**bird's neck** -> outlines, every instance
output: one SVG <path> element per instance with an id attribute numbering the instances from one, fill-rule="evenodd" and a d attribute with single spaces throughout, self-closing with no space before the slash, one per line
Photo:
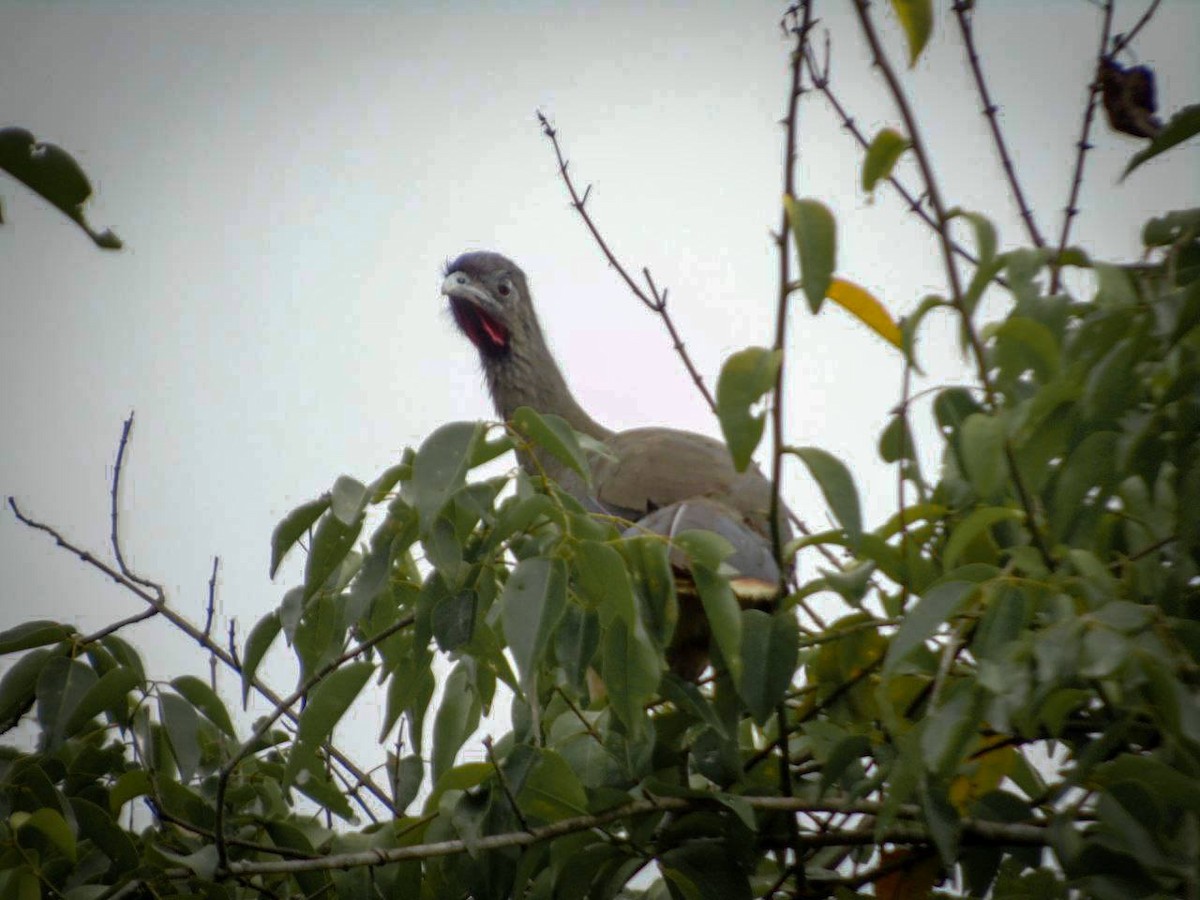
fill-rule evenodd
<path id="1" fill-rule="evenodd" d="M 607 439 L 612 433 L 590 417 L 575 400 L 539 329 L 529 331 L 503 358 L 484 358 L 484 368 L 489 390 L 498 414 L 507 421 L 520 406 L 528 406 L 540 413 L 560 416 L 575 430 L 599 440 Z"/>

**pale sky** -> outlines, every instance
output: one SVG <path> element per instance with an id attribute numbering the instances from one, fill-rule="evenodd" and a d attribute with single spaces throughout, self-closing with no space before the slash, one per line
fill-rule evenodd
<path id="1" fill-rule="evenodd" d="M 0 0 L 0 125 L 20 125 L 74 153 L 97 186 L 89 218 L 126 241 L 122 253 L 97 251 L 71 223 L 1 174 L 0 318 L 0 492 L 91 550 L 107 556 L 109 476 L 123 417 L 138 412 L 122 500 L 124 551 L 138 571 L 165 584 L 174 607 L 201 621 L 212 555 L 221 555 L 219 630 L 236 617 L 241 636 L 301 578 L 297 556 L 273 584 L 267 577 L 270 533 L 281 516 L 347 473 L 367 482 L 444 421 L 492 417 L 473 349 L 455 330 L 438 292 L 442 263 L 466 249 L 498 249 L 526 270 L 549 338 L 583 406 L 610 428 L 652 423 L 718 432 L 657 320 L 627 293 L 571 210 L 533 113 L 541 108 L 556 124 L 580 185 L 593 184 L 590 209 L 613 248 L 634 272 L 646 264 L 669 293 L 677 326 L 710 386 L 728 353 L 772 340 L 777 261 L 769 233 L 779 222 L 781 129 L 789 47 L 777 27 L 781 3 L 642 3 L 284 4 L 28 3 Z M 1041 230 L 1057 236 L 1100 22 L 1098 5 L 1081 0 L 1013 3 L 980 2 L 976 22 L 985 67 Z M 787 441 L 831 450 L 854 470 L 871 526 L 889 513 L 895 479 L 877 459 L 876 439 L 900 393 L 897 354 L 835 308 L 814 319 L 799 302 L 791 318 L 786 401 Z M 870 288 L 899 315 L 945 287 L 935 241 L 886 187 L 871 202 L 859 188 L 860 152 L 817 94 L 801 103 L 799 193 L 825 201 L 839 218 L 839 273 Z M 907 78 L 949 203 L 992 214 L 1006 248 L 1026 242 L 1002 181 L 947 1 L 924 59 Z M 1119 172 L 1140 143 L 1097 126 L 1075 241 L 1099 257 L 1133 258 L 1148 214 L 1194 205 L 1200 192 L 1200 155 L 1195 141 L 1116 184 Z M 0 514 L 0 629 L 34 616 L 67 620 L 86 632 L 138 610 L 137 601 L 14 520 Z M 1200 2 L 1168 0 L 1135 45 L 1136 59 L 1155 68 L 1164 115 L 1198 99 Z M 866 132 L 900 124 L 877 76 L 868 68 L 849 4 L 821 3 L 819 14 L 833 34 L 833 86 Z M 208 670 L 202 654 L 162 622 L 127 631 L 160 677 Z M 926 388 L 963 378 L 949 319 L 925 330 Z M 828 521 L 818 491 L 793 467 L 784 491 L 792 507 L 817 527 Z M 896 65 L 902 64 L 900 36 L 884 3 L 874 6 Z M 1145 5 L 1120 3 L 1116 30 L 1130 27 Z M 278 686 L 290 688 L 288 667 L 274 666 Z M 222 675 L 232 707 L 234 678 Z"/>

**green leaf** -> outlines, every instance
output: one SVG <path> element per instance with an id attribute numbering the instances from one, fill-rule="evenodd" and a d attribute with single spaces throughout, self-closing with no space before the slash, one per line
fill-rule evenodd
<path id="1" fill-rule="evenodd" d="M 883 666 L 884 674 L 890 675 L 908 654 L 924 643 L 939 627 L 959 612 L 969 599 L 974 596 L 979 585 L 961 581 L 950 581 L 931 588 L 906 615 L 895 635 L 891 639 Z"/>
<path id="2" fill-rule="evenodd" d="M 977 539 L 998 522 L 1024 519 L 1024 511 L 1015 508 L 988 506 L 976 509 L 954 528 L 947 541 L 943 554 L 944 566 L 947 571 L 954 568 L 963 554 Z"/>
<path id="3" fill-rule="evenodd" d="M 293 510 L 278 524 L 273 533 L 271 543 L 271 559 L 269 575 L 273 579 L 280 564 L 287 553 L 329 507 L 331 499 L 328 494 L 304 504 Z"/>
<path id="4" fill-rule="evenodd" d="M 39 675 L 36 688 L 37 714 L 47 748 L 56 749 L 67 735 L 66 729 L 76 708 L 98 679 L 93 669 L 81 662 L 63 657 L 55 657 L 46 662 Z"/>
<path id="5" fill-rule="evenodd" d="M 108 797 L 109 811 L 114 817 L 119 815 L 124 805 L 137 797 L 149 795 L 151 789 L 150 774 L 144 769 L 131 769 L 121 774 L 111 788 Z"/>
<path id="6" fill-rule="evenodd" d="M 904 30 L 909 50 L 909 67 L 913 67 L 921 54 L 932 31 L 933 21 L 932 0 L 891 0 L 893 9 Z"/>
<path id="7" fill-rule="evenodd" d="M 43 668 L 50 659 L 63 656 L 66 651 L 58 652 L 51 650 L 36 650 L 24 655 L 6 671 L 0 681 L 0 735 L 11 729 L 29 709 L 34 702 L 36 685 Z"/>
<path id="8" fill-rule="evenodd" d="M 1200 133 L 1200 104 L 1194 104 L 1183 108 L 1174 114 L 1157 135 L 1153 138 L 1148 146 L 1134 155 L 1121 175 L 1122 180 L 1145 162 Z"/>
<path id="9" fill-rule="evenodd" d="M 727 579 L 703 565 L 693 564 L 691 570 L 713 637 L 729 672 L 736 682 L 742 677 L 741 649 L 742 643 L 740 608 Z"/>
<path id="10" fill-rule="evenodd" d="M 484 431 L 483 426 L 475 422 L 457 422 L 444 425 L 432 433 L 422 444 L 413 460 L 411 480 L 405 485 L 410 502 L 417 509 L 422 533 L 427 532 L 449 499 L 464 483 L 471 459 Z"/>
<path id="11" fill-rule="evenodd" d="M 603 646 L 603 679 L 613 710 L 633 737 L 642 733 L 646 716 L 645 707 L 657 689 L 662 673 L 661 658 L 641 628 L 630 626 L 620 619 L 614 619 L 605 632 Z"/>
<path id="12" fill-rule="evenodd" d="M 335 482 L 330 494 L 330 509 L 333 515 L 345 525 L 350 526 L 354 525 L 363 511 L 371 495 L 370 489 L 359 481 L 349 476 L 341 475 Z"/>
<path id="13" fill-rule="evenodd" d="M 137 850 L 130 837 L 107 810 L 88 800 L 81 797 L 71 797 L 69 801 L 76 820 L 80 839 L 93 842 L 112 862 L 117 873 L 124 873 L 136 868 L 139 863 Z"/>
<path id="14" fill-rule="evenodd" d="M 480 699 L 474 685 L 470 664 L 465 659 L 456 664 L 446 681 L 445 691 L 435 716 L 433 731 L 433 745 L 431 777 L 436 784 L 444 773 L 452 768 L 457 754 L 463 743 L 478 728 L 481 712 Z"/>
<path id="15" fill-rule="evenodd" d="M 190 854 L 180 854 L 171 852 L 165 849 L 162 844 L 154 844 L 154 851 L 170 861 L 188 869 L 201 879 L 208 881 L 214 878 L 219 862 L 218 851 L 215 844 L 207 844 L 200 849 Z"/>
<path id="16" fill-rule="evenodd" d="M 300 715 L 298 723 L 297 744 L 313 748 L 326 741 L 336 725 L 359 694 L 374 670 L 374 665 L 366 660 L 347 664 L 333 671 L 318 683 L 308 695 L 307 703 Z M 294 749 L 289 762 L 286 781 L 290 782 L 298 767 L 295 763 L 298 755 Z"/>
<path id="17" fill-rule="evenodd" d="M 517 796 L 518 805 L 526 814 L 546 822 L 587 814 L 589 810 L 585 791 L 577 775 L 559 754 L 549 749 L 543 749 L 538 752 L 538 760 L 526 778 Z"/>
<path id="18" fill-rule="evenodd" d="M 235 738 L 236 734 L 228 713 L 222 701 L 207 683 L 194 676 L 184 675 L 171 680 L 172 687 L 216 726 L 231 738 Z"/>
<path id="19" fill-rule="evenodd" d="M 968 417 L 962 426 L 960 435 L 963 458 L 971 482 L 981 497 L 990 499 L 996 496 L 1005 482 L 1007 474 L 1004 449 L 1005 427 L 1002 419 L 982 413 L 977 413 Z"/>
<path id="20" fill-rule="evenodd" d="M 11 820 L 15 830 L 20 831 L 28 829 L 34 829 L 40 832 L 65 856 L 74 863 L 76 856 L 76 841 L 73 831 L 61 814 L 56 810 L 48 808 L 41 808 L 32 813 L 14 813 Z"/>
<path id="21" fill-rule="evenodd" d="M 716 398 L 718 418 L 736 470 L 740 472 L 746 469 L 762 437 L 765 423 L 765 413 L 751 414 L 751 408 L 773 387 L 782 359 L 782 353 L 759 347 L 751 347 L 733 354 L 724 363 L 718 381 Z"/>
<path id="22" fill-rule="evenodd" d="M 789 196 L 784 198 L 785 206 L 800 264 L 801 275 L 800 282 L 812 313 L 818 312 L 827 293 L 836 267 L 836 224 L 834 216 L 828 207 L 816 200 L 799 199 Z"/>
<path id="23" fill-rule="evenodd" d="M 128 694 L 141 684 L 142 680 L 134 669 L 119 667 L 111 670 L 99 679 L 82 697 L 65 726 L 64 736 L 74 736 L 95 717 L 108 710 L 122 709 L 126 706 Z"/>
<path id="24" fill-rule="evenodd" d="M 0 167 L 56 207 L 85 231 L 97 246 L 103 249 L 120 249 L 123 243 L 110 229 L 97 234 L 89 225 L 82 210 L 83 204 L 91 197 L 92 188 L 86 175 L 73 156 L 55 144 L 36 141 L 32 133 L 20 127 L 0 128 Z"/>
<path id="25" fill-rule="evenodd" d="M 517 664 L 523 686 L 528 693 L 534 682 L 534 677 L 563 612 L 566 599 L 565 567 L 561 560 L 538 556 L 520 561 L 508 578 L 501 597 L 504 633 Z"/>
<path id="26" fill-rule="evenodd" d="M 23 623 L 0 633 L 0 655 L 56 643 L 68 639 L 75 633 L 75 629 L 56 622 L 45 620 L 37 620 Z"/>
<path id="27" fill-rule="evenodd" d="M 443 652 L 452 652 L 469 642 L 474 631 L 476 611 L 476 594 L 468 589 L 456 594 L 439 599 L 432 610 L 431 623 L 434 638 Z"/>
<path id="28" fill-rule="evenodd" d="M 332 510 L 321 518 L 316 528 L 306 563 L 303 599 L 307 601 L 321 589 L 332 574 L 341 566 L 362 530 L 363 520 L 361 516 L 350 526 L 333 514 Z"/>
<path id="29" fill-rule="evenodd" d="M 281 621 L 278 611 L 271 611 L 256 623 L 245 643 L 241 674 L 243 705 L 245 707 L 259 664 L 281 630 Z"/>
<path id="30" fill-rule="evenodd" d="M 592 482 L 586 457 L 575 432 L 565 420 L 556 415 L 541 415 L 530 407 L 522 406 L 514 412 L 511 419 L 513 426 L 521 435 L 552 455 L 556 459 L 584 479 L 585 485 Z"/>
<path id="31" fill-rule="evenodd" d="M 797 667 L 799 651 L 799 627 L 793 611 L 785 610 L 772 615 L 759 610 L 750 609 L 741 611 L 742 633 L 742 676 L 738 686 L 738 691 L 754 719 L 761 725 L 766 723 L 789 687 Z"/>
<path id="32" fill-rule="evenodd" d="M 790 448 L 786 450 L 802 460 L 817 483 L 835 518 L 844 529 L 852 547 L 861 539 L 862 527 L 859 499 L 851 474 L 844 464 L 827 452 L 815 447 Z"/>
<path id="33" fill-rule="evenodd" d="M 179 771 L 180 781 L 184 783 L 190 782 L 200 762 L 199 727 L 199 718 L 194 707 L 184 699 L 172 693 L 163 691 L 159 695 L 159 704 L 160 716 Z"/>
<path id="34" fill-rule="evenodd" d="M 401 758 L 393 764 L 389 760 L 389 772 L 392 777 L 393 804 L 401 811 L 407 810 L 419 792 L 424 779 L 424 764 L 420 756 L 412 753 Z"/>
<path id="35" fill-rule="evenodd" d="M 750 900 L 754 895 L 747 877 L 734 854 L 734 848 L 723 843 L 707 841 L 693 841 L 673 848 L 660 855 L 659 861 L 664 877 L 674 889 L 670 896 L 696 900 Z"/>
<path id="36" fill-rule="evenodd" d="M 574 587 L 579 596 L 593 609 L 598 610 L 605 620 L 614 615 L 631 625 L 636 617 L 636 605 L 628 572 L 619 552 L 611 546 L 597 541 L 584 540 L 578 543 L 571 561 Z"/>
<path id="37" fill-rule="evenodd" d="M 863 164 L 862 185 L 864 191 L 872 192 L 879 180 L 889 177 L 897 161 L 911 145 L 910 141 L 894 129 L 885 128 L 876 134 L 867 150 Z"/>

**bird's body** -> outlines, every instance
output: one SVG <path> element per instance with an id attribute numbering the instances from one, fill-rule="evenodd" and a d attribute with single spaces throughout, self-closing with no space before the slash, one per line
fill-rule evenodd
<path id="1" fill-rule="evenodd" d="M 643 427 L 615 433 L 593 420 L 576 401 L 547 345 L 535 313 L 525 275 L 513 262 L 496 253 L 467 252 L 448 265 L 442 291 L 449 299 L 457 325 L 478 349 L 488 387 L 498 414 L 507 421 L 521 405 L 563 418 L 573 429 L 603 443 L 607 452 L 592 459 L 592 482 L 590 487 L 550 456 L 538 459 L 541 468 L 588 508 L 631 521 L 629 533 L 648 532 L 671 536 L 692 528 L 717 532 L 732 544 L 735 552 L 725 561 L 737 572 L 730 580 L 737 594 L 747 602 L 759 602 L 777 595 L 781 576 L 769 542 L 770 484 L 755 467 L 737 473 L 725 444 L 715 439 L 687 431 L 661 427 Z M 708 629 L 698 600 L 683 598 L 676 636 L 668 655 L 677 674 L 695 680 L 707 664 Z M 678 571 L 687 571 L 682 554 L 672 553 L 672 563 Z M 782 534 L 791 534 L 785 521 L 781 521 Z"/>

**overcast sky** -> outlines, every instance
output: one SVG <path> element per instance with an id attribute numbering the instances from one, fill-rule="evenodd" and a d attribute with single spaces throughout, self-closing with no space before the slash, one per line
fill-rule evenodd
<path id="1" fill-rule="evenodd" d="M 645 264 L 669 291 L 676 324 L 710 386 L 729 352 L 772 340 L 776 263 L 769 232 L 779 222 L 781 131 L 788 53 L 775 3 L 641 3 L 285 4 L 31 3 L 0 1 L 0 125 L 20 125 L 74 153 L 98 188 L 88 215 L 126 241 L 121 253 L 97 251 L 70 222 L 0 174 L 5 223 L 0 229 L 0 492 L 102 556 L 107 551 L 109 476 L 123 417 L 138 412 L 121 505 L 126 556 L 139 571 L 164 583 L 175 607 L 201 620 L 212 556 L 220 554 L 219 627 L 235 617 L 242 635 L 299 580 L 299 560 L 268 580 L 269 538 L 278 518 L 346 473 L 368 481 L 442 422 L 491 416 L 473 349 L 454 329 L 438 291 L 443 263 L 466 249 L 499 249 L 526 269 L 551 343 L 584 407 L 611 428 L 658 422 L 716 434 L 717 428 L 656 320 L 625 291 L 571 210 L 533 113 L 541 108 L 557 125 L 576 178 L 593 186 L 590 209 L 615 251 L 635 272 Z M 1057 235 L 1101 18 L 1095 2 L 979 2 L 977 25 L 985 68 L 1043 231 Z M 900 392 L 897 354 L 834 308 L 814 320 L 800 303 L 791 318 L 786 402 L 788 442 L 826 447 L 854 469 L 872 525 L 889 512 L 895 480 L 876 459 L 876 438 Z M 839 218 L 839 273 L 870 288 L 900 316 L 944 285 L 935 241 L 885 187 L 872 202 L 859 188 L 860 152 L 818 95 L 801 104 L 799 192 L 825 201 Z M 1024 241 L 985 129 L 948 3 L 941 3 L 931 48 L 907 79 L 949 201 L 994 216 L 1006 248 Z M 1132 258 L 1147 214 L 1196 204 L 1200 180 L 1196 141 L 1117 184 L 1117 175 L 1139 143 L 1097 127 L 1075 240 L 1100 257 Z M 0 515 L 0 629 L 34 616 L 69 620 L 85 632 L 137 610 L 136 601 L 6 515 Z M 1164 113 L 1198 100 L 1200 2 L 1168 0 L 1135 45 L 1136 59 L 1155 68 Z M 819 14 L 832 33 L 833 86 L 868 134 L 899 121 L 866 58 L 847 4 L 826 3 Z M 203 657 L 162 622 L 130 630 L 158 676 L 207 671 Z M 927 329 L 924 388 L 963 377 L 949 322 Z M 819 495 L 800 471 L 789 470 L 785 495 L 816 526 L 826 521 Z M 875 9 L 897 66 L 903 47 L 885 3 Z M 1145 4 L 1120 3 L 1116 29 L 1129 28 Z"/>

